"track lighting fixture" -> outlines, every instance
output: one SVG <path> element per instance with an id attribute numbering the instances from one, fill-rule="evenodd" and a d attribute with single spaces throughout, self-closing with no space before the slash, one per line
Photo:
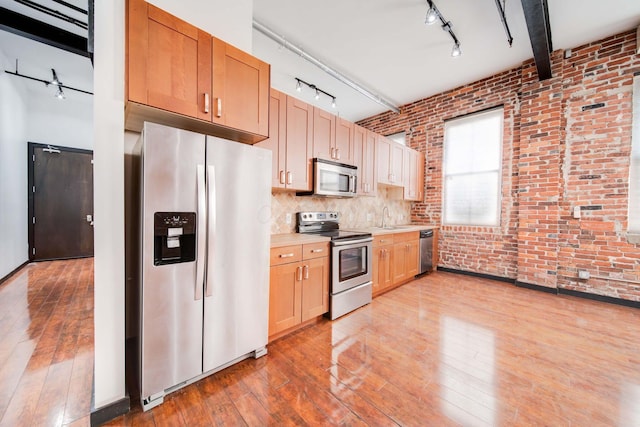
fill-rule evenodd
<path id="1" fill-rule="evenodd" d="M 439 19 L 441 23 L 441 28 L 445 31 L 449 33 L 453 40 L 454 44 L 451 54 L 452 57 L 457 57 L 461 55 L 462 51 L 460 47 L 460 43 L 452 29 L 452 23 L 446 20 L 441 13 L 432 0 L 426 0 L 429 7 L 426 17 L 425 22 L 428 26 L 432 24 Z"/>
<path id="2" fill-rule="evenodd" d="M 47 80 L 33 77 L 25 75 L 19 73 L 18 68 L 18 60 L 16 60 L 15 72 L 5 70 L 5 73 L 16 76 L 43 83 L 47 87 L 50 85 L 57 87 L 56 93 L 53 95 L 57 98 L 62 100 L 67 99 L 63 91 L 63 88 L 91 95 L 94 93 L 64 85 L 59 79 L 54 69 L 51 69 L 52 73 L 52 80 Z"/>
<path id="3" fill-rule="evenodd" d="M 332 108 L 336 108 L 336 97 L 333 95 L 317 87 L 316 85 L 308 83 L 298 78 L 295 78 L 296 82 L 296 91 L 300 93 L 302 89 L 302 85 L 305 85 L 313 91 L 315 100 L 319 100 L 322 94 L 323 94 L 332 100 L 331 104 Z"/>

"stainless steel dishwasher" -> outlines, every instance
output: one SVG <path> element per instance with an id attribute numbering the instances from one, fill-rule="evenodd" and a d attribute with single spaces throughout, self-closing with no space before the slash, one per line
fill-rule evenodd
<path id="1" fill-rule="evenodd" d="M 420 233 L 420 268 L 419 275 L 432 271 L 433 267 L 433 230 L 421 230 Z"/>

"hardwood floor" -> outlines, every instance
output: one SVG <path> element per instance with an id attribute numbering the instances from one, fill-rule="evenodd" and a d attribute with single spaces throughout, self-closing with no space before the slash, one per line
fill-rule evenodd
<path id="1" fill-rule="evenodd" d="M 134 398 L 132 411 L 107 425 L 134 425 L 340 425 L 587 426 L 640 426 L 640 310 L 565 296 L 559 296 L 518 288 L 504 283 L 441 272 L 436 272 L 376 298 L 371 304 L 333 322 L 324 321 L 269 344 L 267 357 L 247 360 L 167 396 L 164 404 L 144 414 Z M 81 260 L 31 265 L 0 287 L 0 384 L 0 425 L 88 425 L 92 370 L 92 313 L 91 260 Z"/>
<path id="2" fill-rule="evenodd" d="M 29 264 L 0 286 L 0 391 L 0 426 L 32 426 L 89 425 L 93 370 L 93 258 L 76 260 L 47 262 Z"/>

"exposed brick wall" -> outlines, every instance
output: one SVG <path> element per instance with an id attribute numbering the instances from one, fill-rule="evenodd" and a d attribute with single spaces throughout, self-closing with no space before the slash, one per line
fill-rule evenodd
<path id="1" fill-rule="evenodd" d="M 640 301 L 640 286 L 629 283 L 599 279 L 577 280 L 577 269 L 586 269 L 593 275 L 640 280 L 640 247 L 626 241 L 629 156 L 631 140 L 631 91 L 634 72 L 640 71 L 640 57 L 634 53 L 636 47 L 635 30 L 576 48 L 567 60 L 561 51 L 552 53 L 553 78 L 539 83 L 533 61 L 528 61 L 516 68 L 477 82 L 403 106 L 400 114 L 386 113 L 363 120 L 359 124 L 383 135 L 405 131 L 410 147 L 426 152 L 425 200 L 412 205 L 412 222 L 441 225 L 439 266 L 495 275 L 546 287 L 560 287 L 631 300 Z M 500 105 L 504 105 L 505 117 L 504 124 L 501 222 L 499 227 L 441 226 L 443 125 L 446 120 Z M 583 206 L 582 219 L 572 218 L 573 206 Z"/>

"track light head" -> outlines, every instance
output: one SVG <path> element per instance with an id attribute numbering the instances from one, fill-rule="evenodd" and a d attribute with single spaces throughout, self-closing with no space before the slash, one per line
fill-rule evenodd
<path id="1" fill-rule="evenodd" d="M 51 69 L 53 78 L 50 84 L 58 86 L 61 86 L 62 84 L 58 78 L 56 73 L 55 70 L 56 69 Z"/>
<path id="2" fill-rule="evenodd" d="M 301 81 L 296 79 L 297 80 L 296 89 L 297 92 L 301 92 L 302 88 Z"/>
<path id="3" fill-rule="evenodd" d="M 315 100 L 319 100 L 320 98 L 320 94 L 317 88 L 315 91 L 315 97 L 314 95 Z"/>
<path id="4" fill-rule="evenodd" d="M 425 24 L 430 25 L 434 23 L 435 23 L 438 18 L 438 15 L 436 10 L 434 6 L 431 6 L 428 11 L 426 15 L 425 22 Z"/>
<path id="5" fill-rule="evenodd" d="M 451 56 L 455 58 L 459 57 L 462 53 L 459 43 L 455 43 L 453 47 L 451 52 Z"/>
<path id="6" fill-rule="evenodd" d="M 333 97 L 331 106 L 335 109 L 336 107 L 336 99 L 337 98 Z"/>
<path id="7" fill-rule="evenodd" d="M 58 84 L 58 89 L 55 95 L 54 96 L 58 99 L 62 100 L 66 99 L 66 96 L 65 96 L 61 86 L 59 85 Z"/>

